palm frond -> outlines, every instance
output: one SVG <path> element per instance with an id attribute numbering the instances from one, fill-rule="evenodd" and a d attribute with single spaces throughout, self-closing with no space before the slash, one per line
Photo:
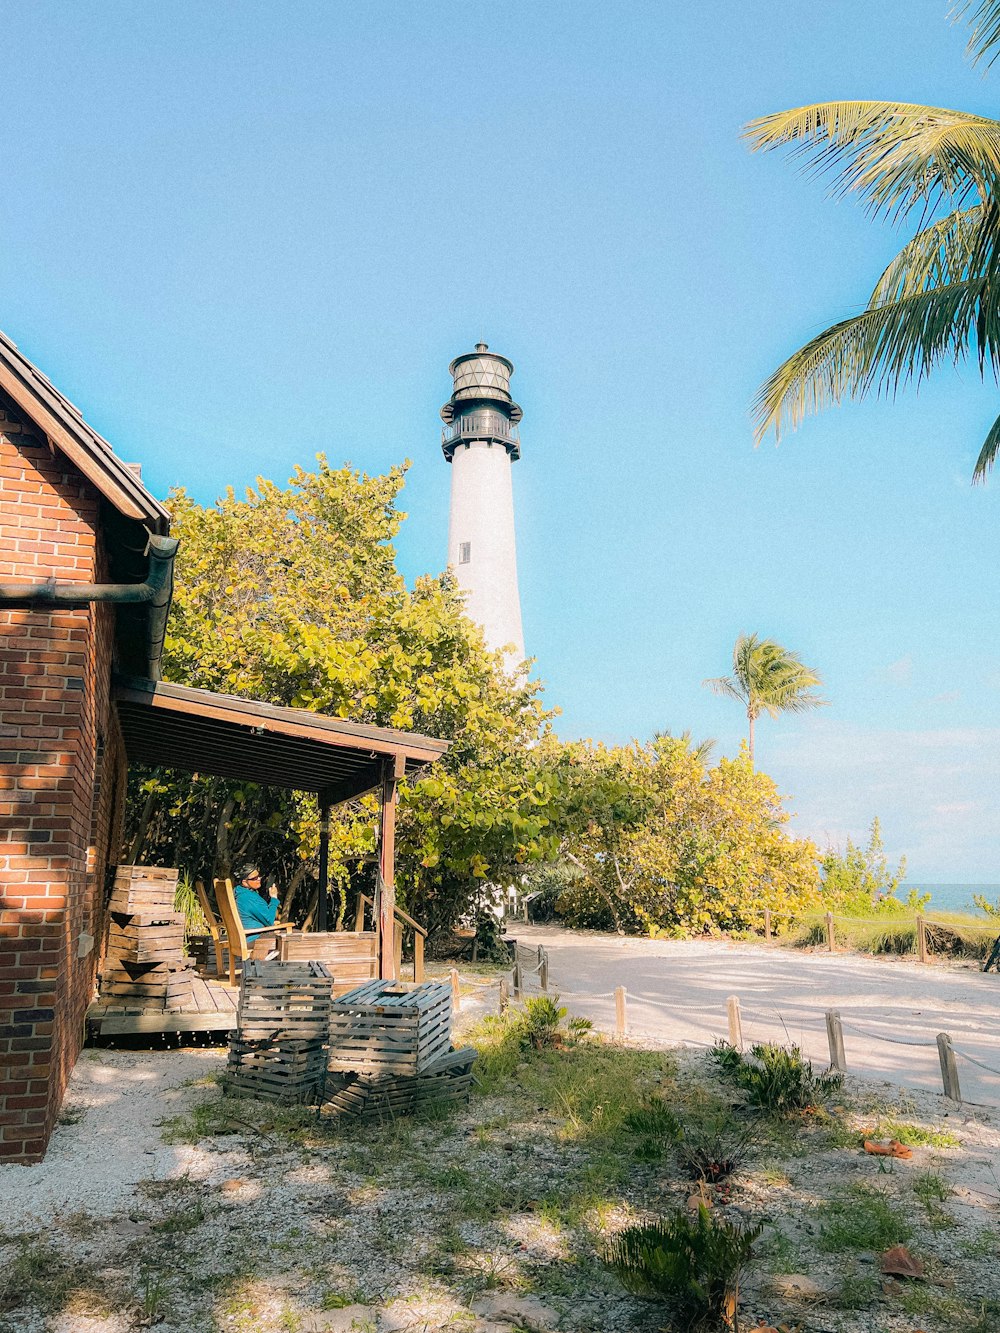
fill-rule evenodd
<path id="1" fill-rule="evenodd" d="M 971 2 L 960 6 L 955 17 L 963 17 L 971 11 L 971 17 L 967 20 L 971 29 L 967 50 L 967 54 L 973 63 L 978 63 L 988 57 L 986 64 L 990 66 L 1000 53 L 993 49 L 1000 45 L 1000 0 L 982 0 L 974 6 Z"/>
<path id="2" fill-rule="evenodd" d="M 729 677 L 708 678 L 701 683 L 717 694 L 732 698 L 744 703 L 746 702 L 746 698 L 734 680 Z"/>
<path id="3" fill-rule="evenodd" d="M 786 360 L 761 387 L 753 405 L 758 441 L 772 429 L 778 439 L 784 427 L 796 428 L 807 415 L 839 402 L 846 396 L 861 396 L 873 390 L 893 392 L 911 379 L 921 380 L 938 362 L 949 356 L 958 363 L 976 341 L 982 361 L 987 356 L 995 366 L 1000 342 L 1000 314 L 996 300 L 983 300 L 989 289 L 987 278 L 979 277 L 921 291 L 868 309 L 823 331 Z"/>
<path id="4" fill-rule="evenodd" d="M 989 257 L 996 249 L 996 224 L 992 209 L 978 204 L 970 208 L 953 212 L 919 232 L 900 251 L 881 275 L 868 304 L 869 309 L 922 292 L 980 276 L 988 266 Z"/>
<path id="5" fill-rule="evenodd" d="M 975 466 L 973 476 L 973 483 L 984 483 L 996 460 L 997 455 L 1000 450 L 1000 416 L 991 428 L 982 447 Z"/>
<path id="6" fill-rule="evenodd" d="M 871 213 L 902 216 L 918 206 L 929 212 L 946 203 L 956 207 L 991 196 L 1000 178 L 1000 121 L 951 109 L 881 101 L 840 101 L 815 104 L 768 115 L 751 121 L 743 131 L 754 152 L 794 144 L 793 156 L 812 159 L 811 173 L 832 176 L 834 194 L 859 193 Z"/>

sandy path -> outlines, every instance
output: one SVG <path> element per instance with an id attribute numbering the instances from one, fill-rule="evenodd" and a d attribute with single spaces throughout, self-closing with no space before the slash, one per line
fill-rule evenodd
<path id="1" fill-rule="evenodd" d="M 843 1016 L 848 1069 L 865 1077 L 884 1078 L 905 1086 L 940 1092 L 942 1087 L 935 1037 L 940 1031 L 949 1033 L 957 1050 L 992 1067 L 991 1073 L 959 1056 L 958 1067 L 963 1095 L 968 1102 L 1000 1107 L 1000 975 L 942 964 L 921 965 L 912 960 L 810 952 L 721 941 L 657 941 L 512 923 L 508 933 L 528 946 L 544 945 L 550 956 L 550 987 L 565 994 L 600 995 L 624 984 L 628 993 L 628 1026 L 636 1036 L 669 1043 L 710 1044 L 727 1033 L 726 998 L 740 996 L 745 1040 L 795 1040 L 812 1059 L 828 1061 L 824 1013 L 835 1008 Z M 614 1000 L 573 998 L 572 1009 L 593 1019 L 602 1030 L 614 1027 Z"/>

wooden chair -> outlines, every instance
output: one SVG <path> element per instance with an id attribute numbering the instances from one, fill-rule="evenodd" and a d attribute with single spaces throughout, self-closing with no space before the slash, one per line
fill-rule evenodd
<path id="1" fill-rule="evenodd" d="M 260 935 L 292 931 L 292 923 L 276 923 L 272 926 L 247 928 L 243 925 L 236 906 L 233 884 L 230 878 L 212 880 L 225 934 L 225 943 L 229 956 L 229 985 L 236 985 L 236 959 L 242 963 L 250 957 L 254 940 Z"/>
<path id="2" fill-rule="evenodd" d="M 225 972 L 224 952 L 226 945 L 224 926 L 216 915 L 206 890 L 205 886 L 201 880 L 195 880 L 195 887 L 197 895 L 211 938 L 215 954 L 217 977 L 222 978 Z"/>

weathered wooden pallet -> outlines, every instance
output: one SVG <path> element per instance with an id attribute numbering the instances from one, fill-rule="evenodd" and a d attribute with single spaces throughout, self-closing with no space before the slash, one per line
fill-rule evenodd
<path id="1" fill-rule="evenodd" d="M 377 977 L 377 935 L 373 932 L 291 932 L 278 939 L 281 961 L 315 960 L 324 963 L 333 975 L 333 996 L 338 997 Z"/>
<path id="2" fill-rule="evenodd" d="M 416 1075 L 449 1050 L 451 1043 L 451 987 L 441 983 L 406 984 L 380 980 L 367 983 L 333 1001 L 330 1012 L 330 1047 L 329 1068 L 334 1071 L 379 1072 Z"/>
<path id="3" fill-rule="evenodd" d="M 292 1101 L 313 1101 L 322 1089 L 325 1072 L 332 976 L 320 962 L 247 961 L 244 966 L 237 1015 L 237 1030 L 231 1037 L 226 1079 L 232 1089 L 253 1095 Z"/>
<path id="4" fill-rule="evenodd" d="M 119 865 L 116 869 L 109 908 L 113 912 L 129 913 L 163 909 L 172 912 L 179 873 L 177 869 L 128 865 Z"/>
<path id="5" fill-rule="evenodd" d="M 433 1104 L 467 1102 L 471 1094 L 472 1069 L 476 1054 L 474 1048 L 446 1051 L 420 1074 L 403 1076 L 332 1071 L 327 1073 L 322 1108 L 322 1114 L 373 1122 L 381 1122 L 421 1111 Z"/>

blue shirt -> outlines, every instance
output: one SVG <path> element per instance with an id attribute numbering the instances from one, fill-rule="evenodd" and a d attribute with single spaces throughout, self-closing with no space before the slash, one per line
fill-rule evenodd
<path id="1" fill-rule="evenodd" d="M 236 907 L 242 923 L 245 929 L 251 929 L 274 926 L 280 901 L 275 897 L 265 901 L 258 892 L 241 884 L 236 886 L 234 892 Z"/>

